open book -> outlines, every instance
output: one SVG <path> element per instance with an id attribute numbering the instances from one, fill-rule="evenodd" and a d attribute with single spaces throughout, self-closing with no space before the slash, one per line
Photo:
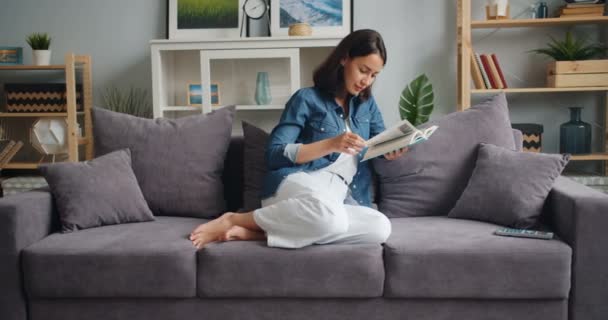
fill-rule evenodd
<path id="1" fill-rule="evenodd" d="M 365 161 L 376 157 L 426 140 L 435 132 L 438 127 L 436 126 L 432 126 L 424 130 L 419 130 L 407 120 L 405 119 L 388 129 L 366 141 L 366 146 L 368 147 L 361 161 Z"/>

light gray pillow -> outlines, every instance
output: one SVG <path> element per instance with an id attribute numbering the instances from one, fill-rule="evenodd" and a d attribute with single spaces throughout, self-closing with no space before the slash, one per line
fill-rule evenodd
<path id="1" fill-rule="evenodd" d="M 95 153 L 101 155 L 119 149 L 128 148 L 132 151 L 133 169 L 145 198 L 150 208 L 155 215 L 196 217 L 201 218 L 211 218 L 225 212 L 224 187 L 221 177 L 226 153 L 230 142 L 235 107 L 225 107 L 208 114 L 189 116 L 176 119 L 144 119 L 93 107 Z"/>
<path id="2" fill-rule="evenodd" d="M 380 194 L 378 204 L 379 210 L 389 217 L 405 217 L 446 215 L 454 205 L 464 190 L 473 170 L 477 156 L 477 147 L 479 143 L 488 143 L 514 150 L 515 145 L 508 112 L 506 97 L 503 93 L 461 112 L 454 112 L 422 126 L 438 125 L 439 127 L 428 141 L 412 146 L 404 156 L 394 161 L 377 158 L 372 161 L 378 176 Z"/>
<path id="3" fill-rule="evenodd" d="M 129 149 L 122 149 L 89 161 L 76 163 L 68 162 L 40 165 L 40 170 L 49 185 L 58 210 L 63 232 L 68 232 L 107 225 L 135 222 L 153 221 L 154 217 L 147 205 L 131 167 L 131 158 Z"/>
<path id="4" fill-rule="evenodd" d="M 561 155 L 526 152 L 518 152 L 487 144 L 480 144 L 476 166 L 465 190 L 448 216 L 452 218 L 458 218 L 478 220 L 516 228 L 529 228 L 534 226 L 541 213 L 545 200 L 549 193 L 555 180 L 559 176 L 569 160 L 569 155 Z"/>
<path id="5" fill-rule="evenodd" d="M 251 211 L 261 207 L 261 201 L 260 197 L 263 187 L 263 180 L 267 170 L 265 158 L 266 147 L 270 135 L 265 131 L 253 125 L 246 122 L 242 122 L 243 135 L 244 139 L 243 162 L 243 207 L 244 211 Z"/>

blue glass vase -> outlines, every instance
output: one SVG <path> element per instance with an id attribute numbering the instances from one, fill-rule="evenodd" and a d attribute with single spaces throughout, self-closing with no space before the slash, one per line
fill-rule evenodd
<path id="1" fill-rule="evenodd" d="M 581 121 L 581 115 L 582 107 L 570 107 L 570 120 L 560 126 L 560 153 L 581 154 L 587 154 L 591 153 L 591 124 Z"/>
<path id="2" fill-rule="evenodd" d="M 268 105 L 272 101 L 272 97 L 271 97 L 269 80 L 267 72 L 257 72 L 256 88 L 255 95 L 255 100 L 258 105 Z"/>

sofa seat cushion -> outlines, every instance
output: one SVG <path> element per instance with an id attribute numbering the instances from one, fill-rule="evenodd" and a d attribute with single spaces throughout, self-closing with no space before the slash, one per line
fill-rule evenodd
<path id="1" fill-rule="evenodd" d="M 207 220 L 193 218 L 157 217 L 156 221 L 107 226 L 64 234 L 53 234 L 23 250 L 23 272 L 27 294 L 33 298 L 106 298 L 173 297 L 177 298 L 194 297 L 196 292 L 196 249 L 187 238 L 188 234 L 199 224 Z"/>
<path id="2" fill-rule="evenodd" d="M 558 239 L 544 240 L 495 236 L 493 232 L 500 226 L 488 223 L 469 220 L 453 219 L 446 217 L 391 218 L 393 230 L 385 245 L 384 256 L 386 268 L 385 296 L 404 298 L 533 299 L 566 299 L 570 288 L 571 260 L 572 251 L 568 245 Z"/>
<path id="3" fill-rule="evenodd" d="M 266 297 L 313 298 L 365 298 L 382 296 L 384 279 L 384 270 L 381 245 L 356 245 L 346 244 L 314 245 L 294 250 L 268 247 L 264 241 L 231 241 L 210 244 L 198 252 L 198 297 L 241 297 L 262 298 Z"/>

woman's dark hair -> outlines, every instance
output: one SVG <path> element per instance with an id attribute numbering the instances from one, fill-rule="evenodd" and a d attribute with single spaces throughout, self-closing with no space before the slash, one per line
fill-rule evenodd
<path id="1" fill-rule="evenodd" d="M 344 75 L 343 68 L 341 61 L 346 58 L 353 58 L 376 53 L 383 59 L 383 65 L 386 64 L 387 58 L 385 46 L 382 37 L 378 32 L 368 29 L 363 29 L 352 32 L 342 40 L 329 56 L 315 71 L 313 77 L 314 85 L 322 91 L 334 97 L 344 89 Z M 365 100 L 371 96 L 371 86 L 360 93 L 360 97 Z"/>

